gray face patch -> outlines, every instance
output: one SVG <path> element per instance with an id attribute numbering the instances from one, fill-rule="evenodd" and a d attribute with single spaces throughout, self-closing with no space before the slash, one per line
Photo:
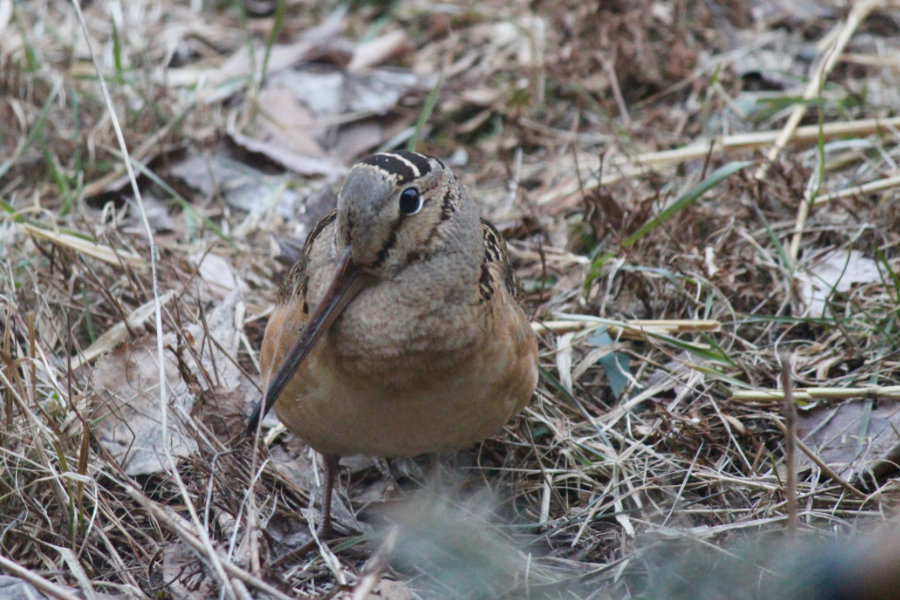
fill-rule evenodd
<path id="1" fill-rule="evenodd" d="M 386 202 L 393 200 L 394 190 L 394 184 L 381 169 L 367 165 L 357 165 L 351 171 L 346 180 L 340 193 L 338 202 L 339 232 L 343 243 L 349 243 L 354 235 L 355 228 L 376 222 L 378 214 L 382 211 Z"/>

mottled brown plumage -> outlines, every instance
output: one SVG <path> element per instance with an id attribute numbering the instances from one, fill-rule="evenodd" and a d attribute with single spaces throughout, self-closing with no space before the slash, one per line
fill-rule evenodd
<path id="1" fill-rule="evenodd" d="M 478 217 L 477 208 L 444 163 L 414 152 L 376 153 L 353 167 L 340 193 L 337 209 L 319 222 L 308 237 L 302 255 L 283 283 L 277 304 L 266 329 L 260 360 L 266 397 L 251 426 L 272 406 L 285 426 L 329 459 L 328 495 L 337 456 L 360 454 L 395 457 L 463 448 L 495 433 L 529 401 L 537 381 L 537 344 L 521 304 L 519 286 L 509 262 L 505 241 L 493 226 Z"/>

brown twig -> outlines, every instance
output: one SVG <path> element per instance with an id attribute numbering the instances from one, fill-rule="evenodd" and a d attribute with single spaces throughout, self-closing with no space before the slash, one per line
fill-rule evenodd
<path id="1" fill-rule="evenodd" d="M 781 381 L 783 392 L 783 407 L 785 422 L 785 447 L 786 487 L 785 491 L 786 497 L 787 525 L 788 534 L 792 537 L 796 536 L 798 522 L 797 507 L 797 464 L 796 449 L 797 427 L 797 414 L 793 399 L 793 383 L 791 373 L 791 359 L 789 354 L 782 352 L 779 356 L 781 367 Z"/>

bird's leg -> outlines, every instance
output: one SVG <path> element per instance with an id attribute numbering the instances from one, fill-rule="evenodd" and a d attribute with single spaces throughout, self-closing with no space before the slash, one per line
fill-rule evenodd
<path id="1" fill-rule="evenodd" d="M 317 541 L 321 542 L 331 537 L 332 533 L 331 509 L 333 490 L 338 468 L 340 457 L 332 454 L 322 454 L 325 466 L 325 484 L 323 492 L 322 507 L 323 519 L 314 537 L 309 542 L 281 557 L 273 563 L 272 568 L 277 568 L 292 560 L 303 556 L 318 547 Z"/>
<path id="2" fill-rule="evenodd" d="M 332 454 L 324 454 L 323 458 L 325 465 L 326 475 L 323 500 L 322 504 L 323 508 L 323 520 L 320 526 L 318 534 L 320 539 L 326 539 L 332 535 L 331 508 L 334 484 L 337 472 L 340 457 Z"/>

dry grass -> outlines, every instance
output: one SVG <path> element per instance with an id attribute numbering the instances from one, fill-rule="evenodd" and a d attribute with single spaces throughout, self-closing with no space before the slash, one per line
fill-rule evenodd
<path id="1" fill-rule="evenodd" d="M 888 2 L 807 5 L 804 13 L 780 3 L 703 2 L 562 2 L 400 3 L 247 2 L 274 11 L 256 17 L 237 2 L 88 2 L 84 15 L 132 160 L 142 204 L 136 202 L 84 37 L 70 2 L 0 0 L 0 560 L 0 571 L 26 579 L 50 597 L 282 597 L 691 597 L 677 582 L 698 565 L 729 580 L 735 555 L 752 564 L 744 598 L 762 596 L 789 579 L 794 563 L 757 549 L 796 518 L 800 539 L 865 532 L 892 518 L 897 492 L 893 471 L 870 454 L 855 471 L 828 462 L 802 432 L 795 442 L 801 469 L 787 478 L 779 353 L 790 355 L 794 398 L 810 420 L 850 402 L 876 411 L 895 400 L 900 379 L 900 254 L 897 107 L 900 8 Z M 257 354 L 276 283 L 284 273 L 277 242 L 300 238 L 326 209 L 346 164 L 377 148 L 403 145 L 415 137 L 421 150 L 447 158 L 509 240 L 541 340 L 541 381 L 533 402 L 504 432 L 427 476 L 427 461 L 355 462 L 342 476 L 336 518 L 348 537 L 315 555 L 276 562 L 308 536 L 307 510 L 317 479 L 308 449 L 276 427 L 260 452 L 238 435 L 259 389 Z M 310 107 L 342 74 L 340 106 Z M 679 548 L 711 549 L 707 558 L 682 565 Z M 853 285 L 838 284 L 823 264 L 849 273 Z M 177 433 L 161 446 L 162 420 Z M 853 440 L 870 439 L 862 421 Z M 152 246 L 159 250 L 154 290 Z"/>

